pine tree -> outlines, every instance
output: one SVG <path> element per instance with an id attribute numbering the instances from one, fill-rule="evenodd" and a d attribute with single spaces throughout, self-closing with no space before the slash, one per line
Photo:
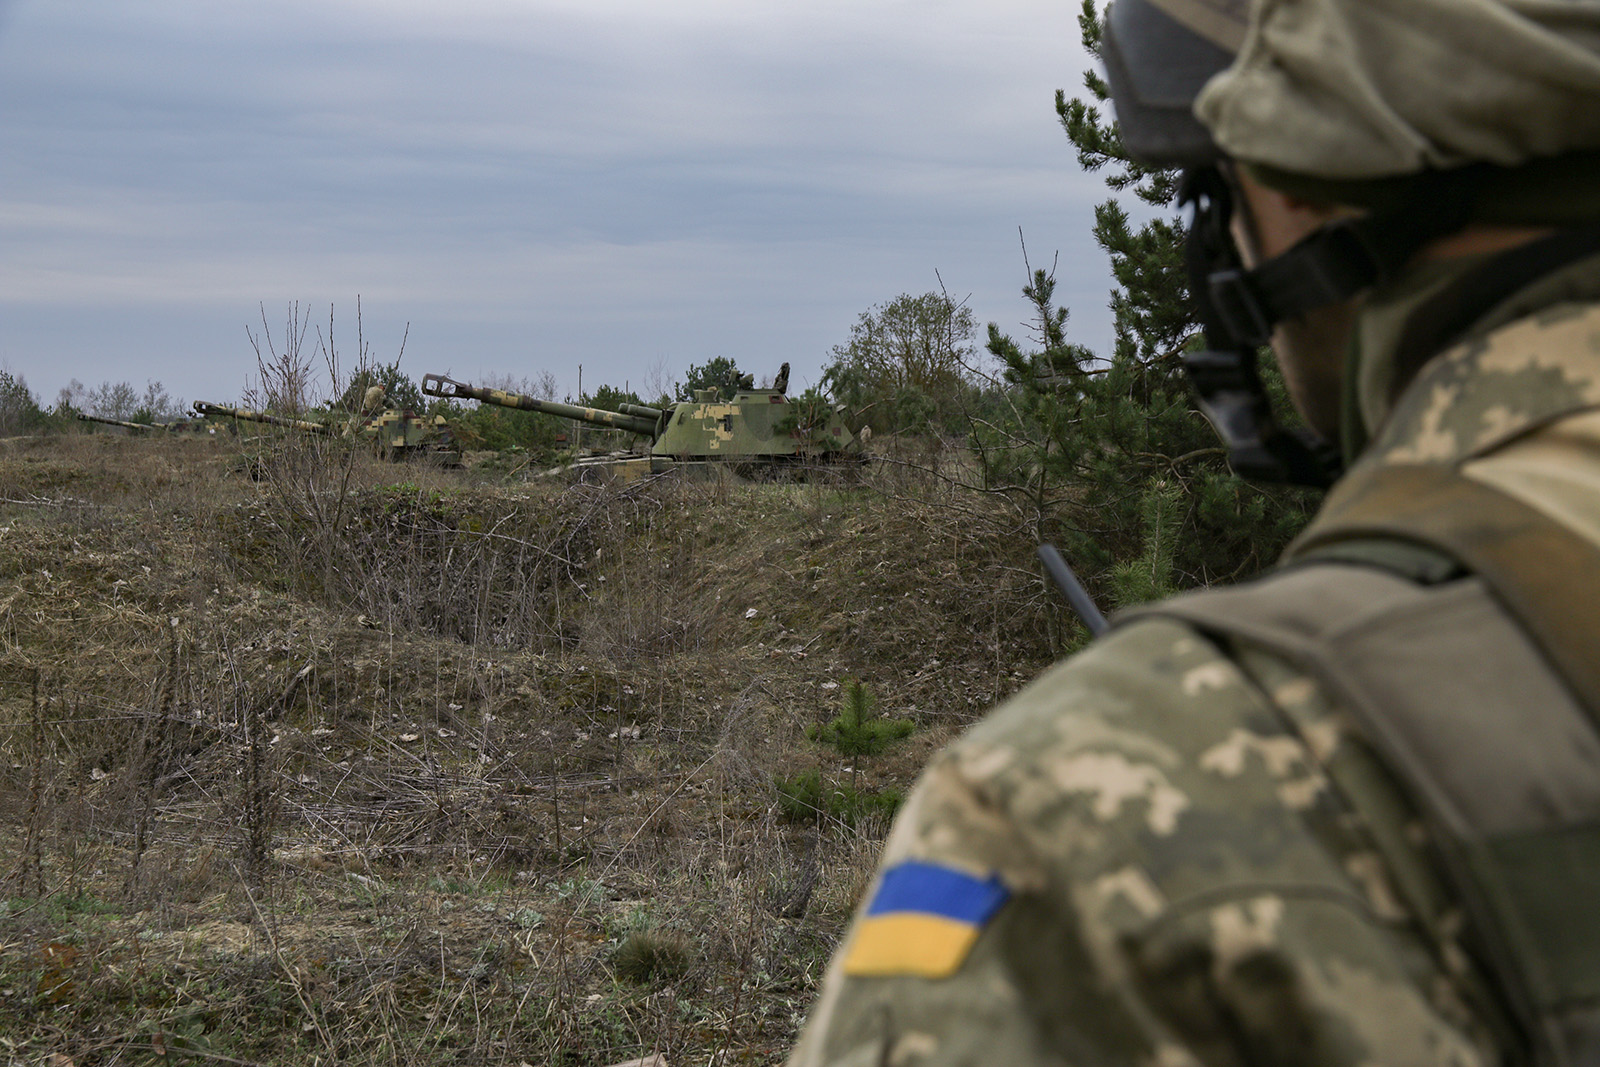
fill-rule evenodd
<path id="1" fill-rule="evenodd" d="M 1086 430 L 1085 409 L 1093 384 L 1095 356 L 1088 348 L 1066 342 L 1067 309 L 1055 306 L 1053 273 L 1036 269 L 1022 292 L 1033 308 L 1032 339 L 1041 346 L 1037 351 L 1026 351 L 991 322 L 986 346 L 1001 366 L 998 415 L 972 417 L 969 439 L 984 478 L 984 488 L 1011 497 L 1038 541 L 1051 539 L 1056 520 L 1071 504 L 1086 473 L 1087 452 L 1098 446 L 1094 434 Z"/>
<path id="2" fill-rule="evenodd" d="M 46 418 L 23 377 L 5 369 L 0 369 L 0 432 L 9 435 L 35 431 L 45 424 Z"/>
<path id="3" fill-rule="evenodd" d="M 733 399 L 738 390 L 743 376 L 733 359 L 723 356 L 709 358 L 704 365 L 690 364 L 685 379 L 677 388 L 677 401 L 692 401 L 699 390 L 715 389 L 723 400 Z"/>
<path id="4" fill-rule="evenodd" d="M 910 720 L 884 718 L 871 716 L 877 699 L 868 686 L 859 680 L 850 680 L 844 687 L 839 715 L 828 722 L 808 727 L 805 733 L 810 740 L 833 746 L 843 757 L 852 758 L 851 791 L 855 791 L 860 762 L 863 758 L 880 754 L 891 742 L 909 736 L 914 725 Z"/>
<path id="5" fill-rule="evenodd" d="M 1127 158 L 1115 124 L 1102 113 L 1110 91 L 1098 73 L 1085 73 L 1086 100 L 1056 93 L 1056 113 L 1085 170 L 1105 170 L 1108 189 L 1165 214 L 1136 226 L 1116 196 L 1097 207 L 1093 233 L 1110 258 L 1113 277 L 1114 344 L 1104 360 L 1066 341 L 1067 310 L 1053 304 L 1053 272 L 1033 269 L 1023 295 L 1033 306 L 1035 351 L 1030 352 L 990 325 L 988 349 L 1000 360 L 1014 417 L 974 433 L 974 446 L 986 474 L 1000 489 L 1027 497 L 1037 510 L 1039 535 L 1056 540 L 1090 585 L 1123 605 L 1193 585 L 1243 578 L 1267 566 L 1309 516 L 1315 497 L 1306 491 L 1260 487 L 1244 482 L 1227 468 L 1224 451 L 1195 406 L 1181 367 L 1182 352 L 1202 342 L 1190 299 L 1183 258 L 1184 224 L 1173 212 L 1178 190 L 1178 172 L 1152 169 Z M 1079 23 L 1086 49 L 1098 56 L 1102 27 L 1093 0 L 1084 0 Z M 1264 375 L 1277 383 L 1275 369 L 1266 365 Z"/>
<path id="6" fill-rule="evenodd" d="M 357 370 L 333 407 L 346 412 L 361 411 L 368 387 L 375 385 L 384 387 L 386 406 L 422 413 L 427 407 L 427 399 L 416 384 L 400 367 L 400 360 L 389 363 L 373 363 L 364 365 Z"/>

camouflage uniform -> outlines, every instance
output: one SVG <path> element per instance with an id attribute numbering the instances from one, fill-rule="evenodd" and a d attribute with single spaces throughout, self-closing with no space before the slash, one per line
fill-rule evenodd
<path id="1" fill-rule="evenodd" d="M 910 861 L 997 884 L 998 906 L 969 922 L 976 939 L 933 963 L 909 950 L 860 954 L 873 915 L 857 916 L 790 1064 L 839 1065 L 1126 1063 L 1178 1064 L 1473 1064 L 1499 1061 L 1495 1019 L 1466 956 L 1448 937 L 1459 918 L 1426 866 L 1403 875 L 1439 897 L 1442 920 L 1428 938 L 1395 891 L 1395 876 L 1373 846 L 1373 827 L 1347 802 L 1351 789 L 1408 823 L 1403 795 L 1324 686 L 1283 659 L 1247 644 L 1217 644 L 1177 620 L 1133 621 L 1041 677 L 940 756 L 927 770 L 886 844 L 882 868 L 890 873 Z M 1591 259 L 1540 283 L 1543 307 L 1512 299 L 1452 350 L 1431 361 L 1389 412 L 1376 393 L 1366 407 L 1384 427 L 1362 465 L 1440 464 L 1509 490 L 1597 545 L 1600 538 L 1600 260 Z M 1369 366 L 1405 323 L 1405 300 L 1378 297 L 1369 306 L 1361 336 Z"/>

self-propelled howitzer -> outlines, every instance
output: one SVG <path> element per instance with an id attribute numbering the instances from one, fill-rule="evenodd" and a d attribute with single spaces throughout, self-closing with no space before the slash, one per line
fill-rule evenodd
<path id="1" fill-rule="evenodd" d="M 847 426 L 840 409 L 819 400 L 792 401 L 785 396 L 789 366 L 784 363 L 773 388 L 758 389 L 747 375 L 732 399 L 722 399 L 715 390 L 697 390 L 694 399 L 659 407 L 623 403 L 618 410 L 587 407 L 533 398 L 501 390 L 477 388 L 433 373 L 423 376 L 422 392 L 447 399 L 468 399 L 556 416 L 641 435 L 651 441 L 648 456 L 598 457 L 577 461 L 582 470 L 609 473 L 626 480 L 671 470 L 699 472 L 727 469 L 744 476 L 801 476 L 864 460 L 860 442 Z"/>
<path id="2" fill-rule="evenodd" d="M 342 421 L 323 423 L 274 415 L 249 409 L 227 407 L 196 400 L 194 404 L 195 412 L 215 418 L 227 418 L 262 423 L 319 436 L 348 438 L 370 443 L 385 457 L 393 459 L 418 458 L 444 466 L 460 466 L 460 454 L 455 448 L 450 426 L 442 416 L 430 419 L 390 407 L 366 416 L 352 416 Z"/>

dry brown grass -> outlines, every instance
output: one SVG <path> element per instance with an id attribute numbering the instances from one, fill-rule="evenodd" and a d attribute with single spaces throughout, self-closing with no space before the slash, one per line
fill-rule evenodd
<path id="1" fill-rule="evenodd" d="M 840 681 L 865 678 L 884 712 L 918 722 L 913 736 L 860 771 L 863 787 L 906 786 L 932 751 L 1046 660 L 1058 619 L 1031 562 L 1031 546 L 981 499 L 900 466 L 869 475 L 866 486 L 669 482 L 630 487 L 491 482 L 473 474 L 382 464 L 361 454 L 278 445 L 258 481 L 236 474 L 231 442 L 90 437 L 0 441 L 0 1028 L 8 1059 L 61 1055 L 80 1065 L 195 1058 L 270 1063 L 610 1063 L 662 1052 L 674 1063 L 774 1062 L 782 1056 L 872 867 L 884 825 L 782 821 L 773 781 L 807 766 L 836 779 L 841 761 L 804 739 L 804 726 L 833 716 Z"/>

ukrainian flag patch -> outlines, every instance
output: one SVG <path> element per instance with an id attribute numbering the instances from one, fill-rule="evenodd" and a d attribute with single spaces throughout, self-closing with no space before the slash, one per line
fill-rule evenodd
<path id="1" fill-rule="evenodd" d="M 945 979 L 956 972 L 976 942 L 982 928 L 1011 895 L 996 875 L 983 878 L 949 867 L 921 861 L 906 861 L 887 870 L 856 929 L 844 962 L 845 974 L 855 976 L 905 975 Z"/>

